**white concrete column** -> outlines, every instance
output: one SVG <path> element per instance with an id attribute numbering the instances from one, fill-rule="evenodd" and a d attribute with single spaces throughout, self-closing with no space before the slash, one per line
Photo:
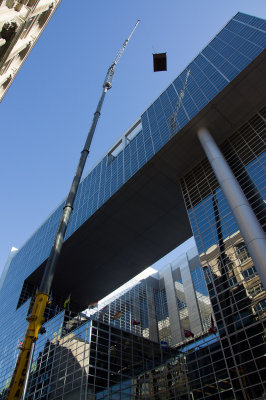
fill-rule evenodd
<path id="1" fill-rule="evenodd" d="M 149 284 L 148 286 L 148 280 L 146 280 L 146 289 L 147 299 L 148 317 L 149 337 L 150 340 L 157 342 L 159 341 L 158 332 L 158 328 L 156 316 L 156 312 L 155 305 L 153 289 Z"/>
<path id="2" fill-rule="evenodd" d="M 198 137 L 208 159 L 211 165 L 231 210 L 234 216 L 249 252 L 254 262 L 255 267 L 260 277 L 265 289 L 266 289 L 266 238 L 263 230 L 254 213 L 237 180 L 232 172 L 220 150 L 209 132 L 205 127 L 198 130 Z"/>
<path id="3" fill-rule="evenodd" d="M 190 325 L 190 329 L 194 334 L 198 334 L 202 332 L 202 326 L 199 308 L 196 294 L 192 279 L 189 263 L 188 257 L 188 253 L 185 253 L 183 257 L 178 259 L 179 263 L 181 276 L 183 284 L 184 295 L 187 306 L 189 321 Z M 199 260 L 199 266 L 201 265 Z"/>
<path id="4" fill-rule="evenodd" d="M 172 345 L 178 344 L 183 340 L 183 336 L 182 329 L 180 322 L 178 306 L 177 307 L 176 291 L 173 279 L 172 272 L 172 268 L 170 263 L 161 271 L 164 279 L 166 295 L 170 325 Z"/>
<path id="5" fill-rule="evenodd" d="M 133 325 L 132 323 L 132 319 L 135 319 L 135 321 L 140 322 L 141 322 L 141 318 L 140 301 L 139 291 L 138 284 L 136 287 L 132 289 L 131 293 L 132 293 L 133 300 L 132 309 L 133 312 L 131 316 L 131 323 L 130 321 L 131 331 L 136 332 L 141 334 L 141 325 Z"/>

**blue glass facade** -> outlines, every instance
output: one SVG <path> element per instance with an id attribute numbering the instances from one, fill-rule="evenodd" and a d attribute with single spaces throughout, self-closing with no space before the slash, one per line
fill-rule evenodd
<path id="1" fill-rule="evenodd" d="M 66 236 L 66 240 L 163 147 L 179 131 L 246 67 L 265 49 L 266 39 L 266 22 L 258 18 L 238 13 L 169 86 L 141 116 L 138 134 L 128 141 L 124 141 L 120 152 L 111 158 L 109 152 L 85 178 L 80 185 Z M 0 293 L 1 338 L 0 345 L 0 353 L 5 355 L 1 362 L 1 371 L 5 371 L 0 380 L 0 386 L 5 384 L 16 358 L 17 343 L 24 335 L 26 324 L 25 318 L 29 304 L 29 300 L 17 309 L 18 301 L 24 280 L 48 257 L 61 214 L 63 202 L 58 207 L 17 253 L 12 260 Z M 212 185 L 210 179 L 206 179 L 207 188 L 212 188 L 206 196 L 206 185 L 198 185 L 203 188 L 200 194 L 195 189 L 196 184 L 203 180 L 202 176 L 206 173 L 207 167 L 203 165 L 201 177 L 198 171 L 194 171 L 185 181 L 183 193 L 186 202 L 190 221 L 200 254 L 204 254 L 215 244 L 219 243 L 219 236 L 217 232 L 217 212 L 214 207 L 214 197 L 219 209 L 222 234 L 224 238 L 231 237 L 237 230 L 236 224 L 217 182 Z M 262 175 L 260 169 L 265 163 L 265 158 L 254 150 L 256 157 L 245 163 L 245 172 L 252 181 L 261 197 L 265 198 Z M 184 96 L 179 109 L 176 128 L 173 132 L 170 121 L 178 103 L 188 71 L 190 71 Z M 257 213 L 262 222 L 261 207 L 257 206 Z M 245 137 L 246 146 L 250 147 L 253 142 Z M 235 146 L 239 139 L 235 138 L 230 145 Z M 260 134 L 260 129 L 256 124 L 256 133 Z M 212 278 L 213 272 L 209 268 L 209 274 Z M 143 315 L 147 314 L 147 309 L 143 310 Z M 208 288 L 211 293 L 214 288 Z"/>
<path id="2" fill-rule="evenodd" d="M 149 160 L 170 140 L 170 119 L 175 109 L 188 69 L 191 71 L 188 81 L 185 95 L 178 113 L 178 131 L 183 127 L 241 71 L 265 48 L 265 21 L 239 13 L 235 16 L 209 44 L 141 116 L 142 129 L 110 163 L 108 154 L 102 160 L 88 175 L 82 182 L 80 186 L 66 236 L 66 240 L 76 230 L 98 209 Z M 9 285 L 13 281 L 12 277 L 15 270 L 19 283 L 48 257 L 60 217 L 63 204 L 63 202 L 33 235 L 20 250 L 12 262 L 5 286 Z M 24 265 L 23 270 L 18 266 Z"/>
<path id="3" fill-rule="evenodd" d="M 183 195 L 186 202 L 188 213 L 199 252 L 213 311 L 220 337 L 220 342 L 226 357 L 227 368 L 231 383 L 229 398 L 242 399 L 246 397 L 252 399 L 264 398 L 264 379 L 263 372 L 265 348 L 263 328 L 266 313 L 265 290 L 256 271 L 256 266 L 251 258 L 237 224 L 223 193 L 206 158 L 182 178 Z M 225 157 L 248 200 L 261 226 L 266 230 L 265 187 L 265 152 L 266 125 L 265 121 L 266 111 L 264 107 L 223 143 L 220 147 Z"/>

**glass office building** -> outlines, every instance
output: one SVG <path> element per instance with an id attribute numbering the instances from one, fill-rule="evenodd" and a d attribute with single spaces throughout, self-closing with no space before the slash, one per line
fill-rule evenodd
<path id="1" fill-rule="evenodd" d="M 208 285 L 208 289 L 217 323 L 228 370 L 236 398 L 242 400 L 244 392 L 247 398 L 261 398 L 265 393 L 263 387 L 264 377 L 262 373 L 265 366 L 264 324 L 265 320 L 266 294 L 251 257 L 224 195 L 208 162 L 204 160 L 198 166 L 185 176 L 182 182 L 184 196 L 193 230 L 200 254 L 201 261 Z M 266 109 L 262 109 L 233 135 L 221 145 L 221 149 L 239 182 L 264 230 L 265 228 L 265 149 L 266 127 L 265 123 Z"/>
<path id="2" fill-rule="evenodd" d="M 140 336 L 136 336 L 108 325 L 95 321 L 89 321 L 77 327 L 59 339 L 57 337 L 45 343 L 44 349 L 36 360 L 29 385 L 28 399 L 44 398 L 59 399 L 77 399 L 81 397 L 89 399 L 104 399 L 113 398 L 130 399 L 135 397 L 136 391 L 136 386 L 134 382 L 137 376 L 146 371 L 156 368 L 170 358 L 169 350 L 162 350 L 158 343 L 151 342 Z"/>
<path id="3" fill-rule="evenodd" d="M 200 354 L 200 350 L 209 354 L 208 346 L 219 345 L 218 336 L 210 332 L 211 304 L 199 258 L 194 247 L 158 272 L 152 269 L 146 278 L 133 279 L 114 293 L 80 313 L 72 312 L 71 300 L 64 303 L 54 295 L 46 310 L 45 333 L 39 337 L 34 352 L 27 391 L 27 398 L 32 399 L 108 399 L 141 399 L 158 398 L 163 399 L 167 396 L 181 396 L 187 399 L 187 389 L 192 385 L 190 392 L 198 393 L 201 384 L 193 378 L 195 374 L 192 353 Z M 2 367 L 9 378 L 11 363 L 16 359 L 21 343 L 17 342 L 12 359 L 6 357 Z M 4 399 L 9 383 L 8 377 L 2 387 L 0 398 Z M 16 329 L 13 334 L 17 336 L 20 329 Z M 187 374 L 190 368 L 192 375 Z M 191 334 L 186 337 L 186 331 Z"/>
<path id="4" fill-rule="evenodd" d="M 265 349 L 263 325 L 265 321 L 265 262 L 259 242 L 264 243 L 265 237 L 253 235 L 254 225 L 259 232 L 265 229 L 265 145 L 266 123 L 265 92 L 265 63 L 266 21 L 239 12 L 230 21 L 154 102 L 90 172 L 81 183 L 65 241 L 76 246 L 85 225 L 101 219 L 101 210 L 106 210 L 111 199 L 120 199 L 124 187 L 137 187 L 139 193 L 144 191 L 146 185 L 141 182 L 147 171 L 156 183 L 158 197 L 153 198 L 145 209 L 145 218 L 150 218 L 149 224 L 143 219 L 136 228 L 144 245 L 147 232 L 153 232 L 154 247 L 145 244 L 139 252 L 133 234 L 127 241 L 132 249 L 127 258 L 145 259 L 141 265 L 152 259 L 151 253 L 161 254 L 172 249 L 172 242 L 178 244 L 188 226 L 196 241 L 199 256 L 191 253 L 161 271 L 161 275 L 139 284 L 108 304 L 108 314 L 100 310 L 96 311 L 95 322 L 87 321 L 93 316 L 80 314 L 84 300 L 77 305 L 78 296 L 71 293 L 70 309 L 64 310 L 65 299 L 60 292 L 60 278 L 53 293 L 52 303 L 46 311 L 46 333 L 37 341 L 28 394 L 29 398 L 68 398 L 68 393 L 82 387 L 79 398 L 146 399 L 264 399 L 266 394 L 263 374 Z M 27 314 L 38 285 L 38 272 L 42 263 L 47 259 L 61 213 L 63 202 L 7 263 L 0 291 L 0 394 L 4 398 L 16 360 L 19 346 L 25 334 Z M 112 329 L 126 346 L 128 333 L 131 350 L 141 337 L 142 349 L 139 355 L 142 363 L 139 369 L 123 361 L 122 348 L 114 356 L 120 359 L 117 369 L 111 370 Z M 230 185 L 226 186 L 220 174 L 224 168 L 219 169 L 200 140 L 199 130 L 203 127 L 208 128 L 218 145 L 212 145 L 224 165 L 231 168 Z M 125 219 L 125 196 L 119 207 L 113 209 L 117 219 L 123 221 L 120 237 L 114 223 L 108 232 L 101 235 L 110 240 L 126 236 L 128 230 L 122 228 L 130 214 L 134 215 L 135 209 L 140 213 L 144 203 L 132 200 L 130 212 Z M 100 331 L 109 331 L 104 360 L 100 360 L 101 342 L 97 351 L 84 336 L 74 333 L 68 321 L 80 326 L 86 334 L 95 326 L 95 337 L 101 336 Z M 61 370 L 63 360 L 53 365 L 58 371 L 58 379 L 48 384 L 50 370 L 45 367 L 56 353 L 55 345 L 63 349 L 71 363 Z M 232 194 L 235 190 L 244 201 L 247 211 L 239 217 L 232 206 Z M 82 274 L 86 264 L 79 254 L 75 254 L 75 266 L 82 265 L 78 271 L 81 294 L 87 291 Z M 125 258 L 109 257 L 110 266 L 126 265 L 126 244 L 121 242 L 118 250 Z M 170 213 L 167 206 L 176 203 L 185 205 L 178 214 Z M 82 346 L 83 360 L 76 357 L 74 347 Z M 166 360 L 162 354 L 162 345 L 171 347 Z M 89 365 L 89 350 L 93 359 L 99 357 L 99 364 Z M 69 247 L 64 260 L 65 266 L 71 255 L 71 246 L 66 243 Z M 63 345 L 69 334 L 74 346 Z M 155 203 L 161 203 L 160 224 Z M 115 274 L 106 274 L 106 282 L 115 279 Z M 99 257 L 103 257 L 100 251 L 99 235 L 96 251 Z M 62 274 L 62 287 L 68 283 Z M 182 224 L 174 225 L 178 215 Z M 126 267 L 117 274 L 125 276 Z M 173 188 L 170 199 L 169 183 Z M 169 213 L 169 220 L 162 218 Z M 155 181 L 157 174 L 161 181 Z M 71 377 L 68 381 L 68 367 Z"/>

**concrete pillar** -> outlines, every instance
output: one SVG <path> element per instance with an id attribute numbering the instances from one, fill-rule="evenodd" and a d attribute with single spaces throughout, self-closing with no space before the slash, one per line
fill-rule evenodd
<path id="1" fill-rule="evenodd" d="M 210 133 L 205 127 L 198 130 L 198 138 L 212 167 L 218 181 L 220 185 L 242 235 L 249 252 L 254 262 L 254 264 L 263 284 L 266 290 L 266 238 L 264 232 L 253 211 L 238 182 Z"/>
<path id="2" fill-rule="evenodd" d="M 187 305 L 189 321 L 191 330 L 194 334 L 198 334 L 202 332 L 202 323 L 195 291 L 192 279 L 187 252 L 182 258 L 178 259 L 178 263 L 180 268 L 181 276 L 183 284 L 183 288 L 185 297 L 185 301 Z M 198 265 L 200 267 L 200 261 Z"/>
<path id="3" fill-rule="evenodd" d="M 133 301 L 132 308 L 133 314 L 131 317 L 140 323 L 141 319 L 140 301 L 139 290 L 139 285 L 136 285 L 131 291 L 131 292 L 133 295 Z M 131 329 L 134 333 L 135 332 L 141 333 L 141 327 L 140 325 L 136 325 L 134 326 L 131 320 Z"/>
<path id="4" fill-rule="evenodd" d="M 172 342 L 171 344 L 174 345 L 179 343 L 183 341 L 182 330 L 179 317 L 179 313 L 177 303 L 176 296 L 176 292 L 173 280 L 171 264 L 169 264 L 162 270 L 162 274 L 164 278 L 165 287 L 167 302 L 169 316 Z"/>
<path id="5" fill-rule="evenodd" d="M 153 341 L 158 342 L 159 340 L 158 332 L 158 328 L 156 316 L 156 310 L 155 305 L 154 294 L 153 289 L 151 285 L 149 285 L 149 279 L 147 279 L 146 282 L 147 303 L 148 313 L 148 319 L 149 335 L 149 339 Z"/>

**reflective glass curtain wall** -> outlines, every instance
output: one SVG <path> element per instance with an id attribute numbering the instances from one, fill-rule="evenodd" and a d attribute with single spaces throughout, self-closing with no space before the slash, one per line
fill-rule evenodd
<path id="1" fill-rule="evenodd" d="M 240 232 L 208 161 L 204 160 L 182 179 L 182 188 L 191 224 L 199 252 L 221 340 L 221 344 L 226 358 L 227 367 L 236 399 L 257 399 L 265 395 L 265 389 L 263 385 L 265 378 L 262 372 L 265 365 L 264 356 L 265 351 L 263 326 L 265 322 L 266 294 L 256 270 L 256 266 L 249 255 Z M 266 108 L 261 110 L 220 146 L 227 161 L 241 186 L 259 221 L 264 229 L 266 228 L 265 211 L 265 172 Z"/>
<path id="2" fill-rule="evenodd" d="M 142 115 L 138 134 L 125 142 L 125 146 L 111 159 L 108 153 L 96 166 L 81 183 L 68 229 L 66 239 L 73 233 L 149 160 L 183 127 L 253 60 L 265 49 L 265 20 L 238 13 Z M 5 385 L 8 381 L 17 352 L 17 344 L 24 335 L 29 300 L 17 309 L 18 301 L 25 279 L 48 257 L 61 213 L 63 202 L 48 218 L 17 253 L 12 260 L 0 292 L 0 328 L 1 332 L 0 353 L 5 356 L 1 361 L 1 385 Z M 256 327 L 254 337 L 259 338 L 260 326 L 256 319 L 260 319 L 263 314 L 264 300 L 257 275 L 240 237 L 235 234 L 235 246 L 229 247 L 237 261 L 232 264 L 226 257 L 231 258 L 230 254 L 220 258 L 218 250 L 212 249 L 217 252 L 210 262 L 206 260 L 207 270 L 207 277 L 210 281 L 209 292 L 213 298 L 213 293 L 230 291 L 241 298 L 235 304 L 237 316 L 232 323 L 228 316 L 220 311 L 225 309 L 230 311 L 232 306 L 228 299 L 219 298 L 220 305 L 213 300 L 218 326 L 238 326 L 252 320 Z M 207 174 L 206 187 L 212 186 L 212 194 L 206 193 L 201 184 L 201 202 L 209 196 L 205 211 L 203 203 L 187 204 L 198 248 L 202 255 L 213 244 L 212 237 L 216 238 L 219 231 L 219 247 L 223 247 L 221 235 L 226 239 L 237 229 L 213 175 L 206 163 L 202 163 L 202 171 Z M 263 162 L 261 152 L 249 161 L 242 161 L 247 169 L 240 180 L 246 181 L 246 193 L 250 187 L 250 179 L 259 189 L 262 197 L 262 179 L 258 165 Z M 239 386 L 234 388 L 245 393 L 243 386 L 250 386 L 251 381 L 259 387 L 258 374 L 255 381 L 252 377 L 246 378 L 246 383 L 241 379 L 242 373 L 238 366 L 243 362 L 230 355 L 228 363 L 232 381 L 238 382 Z M 176 126 L 171 125 L 171 118 L 178 102 L 188 71 L 190 72 L 184 97 L 178 113 L 178 121 Z M 249 370 L 251 374 L 254 368 L 260 368 L 260 340 L 257 345 L 254 338 L 254 347 Z M 250 136 L 258 141 L 261 134 L 260 127 L 264 120 L 261 113 L 254 117 L 259 126 L 250 121 L 251 129 Z M 262 221 L 262 205 L 258 195 L 253 195 L 254 207 L 258 217 Z M 239 155 L 244 159 L 244 153 L 249 151 L 252 140 L 244 139 L 248 149 L 244 151 L 231 149 L 231 140 L 227 152 Z M 193 190 L 186 188 L 183 195 L 192 199 L 194 195 Z M 222 272 L 227 264 L 227 277 L 224 283 Z M 249 331 L 247 343 L 251 343 L 253 331 Z M 197 175 L 195 182 L 201 182 L 202 177 Z M 233 165 L 235 160 L 231 159 L 232 168 L 236 171 L 237 167 Z M 146 316 L 146 302 L 142 306 Z M 206 218 L 204 228 L 201 222 Z M 255 351 L 259 353 L 256 361 Z M 191 211 L 192 207 L 194 214 L 200 214 L 193 216 Z M 240 297 L 248 292 L 248 296 Z M 252 152 L 258 151 L 253 147 Z M 250 300 L 251 306 L 246 305 Z M 240 337 L 234 340 L 240 341 Z"/>
<path id="3" fill-rule="evenodd" d="M 109 153 L 98 163 L 81 183 L 78 192 L 68 229 L 66 235 L 66 239 L 73 233 L 150 159 L 183 127 L 206 105 L 265 48 L 265 21 L 239 12 L 188 66 L 143 114 L 139 126 L 139 132 L 130 140 L 124 141 L 125 145 L 117 155 L 111 159 Z M 0 294 L 1 315 L 8 315 L 7 311 L 15 310 L 17 303 L 17 299 L 8 293 L 20 292 L 23 280 L 30 274 L 48 257 L 62 210 L 64 201 L 47 219 L 18 252 L 12 261 Z M 187 83 L 185 94 L 178 112 L 178 120 L 175 128 L 171 124 L 171 118 L 176 108 L 187 74 L 190 69 L 190 73 Z M 5 303 L 2 299 L 8 299 Z"/>

